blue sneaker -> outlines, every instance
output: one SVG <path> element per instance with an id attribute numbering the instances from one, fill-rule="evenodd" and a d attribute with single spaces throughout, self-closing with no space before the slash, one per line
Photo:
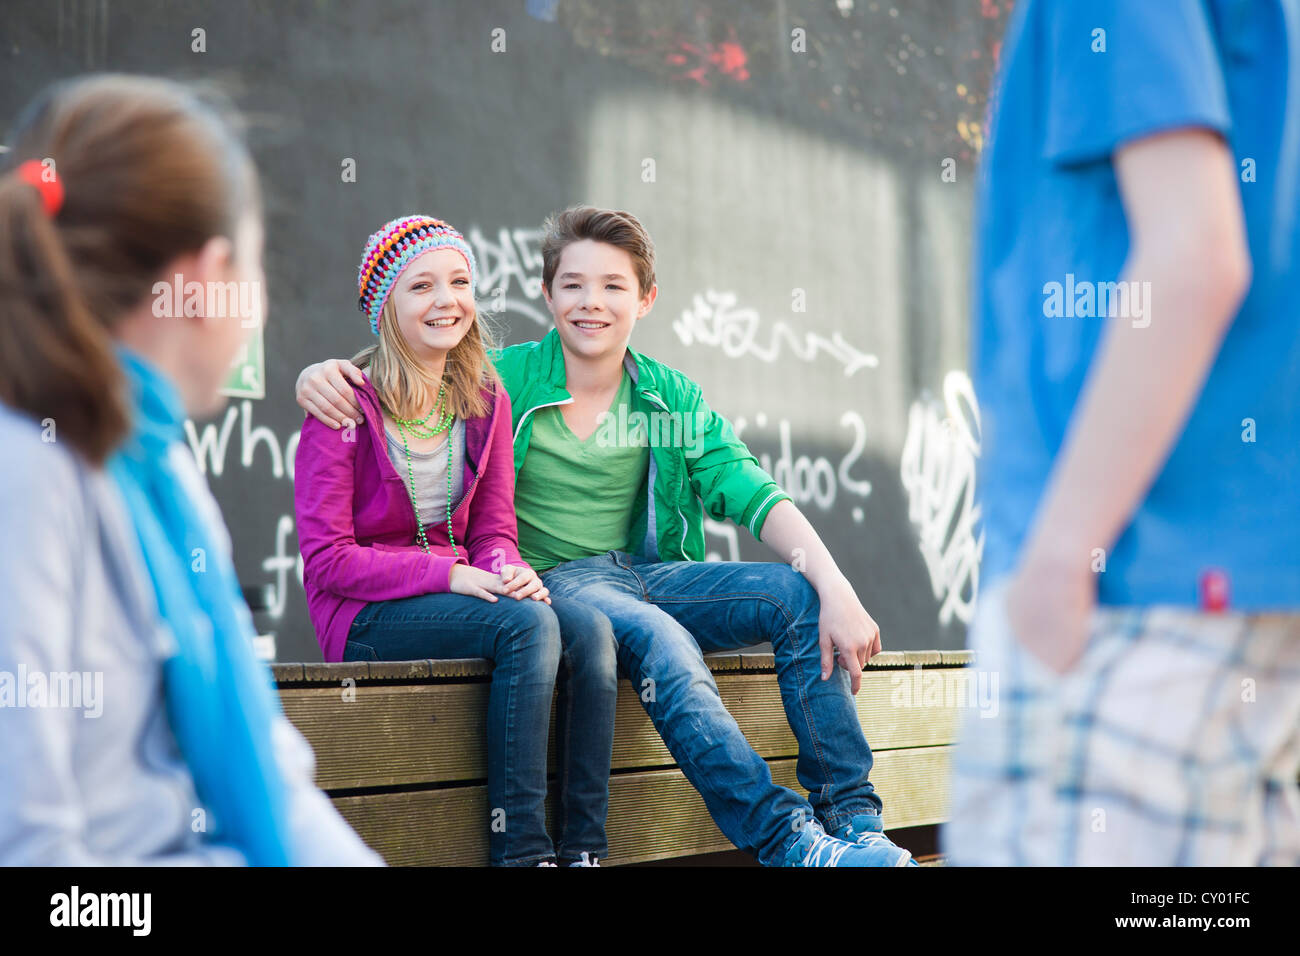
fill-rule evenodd
<path id="1" fill-rule="evenodd" d="M 877 813 L 863 813 L 852 816 L 850 821 L 833 834 L 837 838 L 861 846 L 877 846 L 892 847 L 905 853 L 893 843 L 883 831 L 883 824 L 881 815 Z M 902 865 L 919 866 L 908 853 L 908 863 Z"/>
<path id="2" fill-rule="evenodd" d="M 789 867 L 889 867 L 906 866 L 912 860 L 909 852 L 890 843 L 886 845 L 853 843 L 830 835 L 815 821 L 809 821 L 801 827 L 798 837 L 787 851 L 783 865 Z"/>

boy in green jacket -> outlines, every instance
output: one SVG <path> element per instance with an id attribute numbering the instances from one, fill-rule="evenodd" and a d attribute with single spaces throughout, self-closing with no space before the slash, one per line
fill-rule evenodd
<path id="1" fill-rule="evenodd" d="M 492 356 L 512 399 L 520 555 L 540 574 L 552 595 L 577 597 L 600 609 L 611 622 L 621 666 L 666 745 L 728 839 L 769 866 L 901 866 L 915 863 L 883 833 L 880 799 L 868 778 L 873 759 L 853 704 L 865 662 L 881 649 L 879 630 L 809 522 L 738 439 L 730 423 L 708 407 L 697 384 L 679 371 L 627 347 L 634 325 L 650 311 L 656 298 L 653 241 L 636 218 L 625 212 L 575 206 L 547 220 L 543 245 L 543 291 L 556 326 L 540 340 L 507 347 Z M 740 648 L 771 641 L 786 714 L 800 747 L 796 772 L 810 799 L 774 783 L 766 762 L 754 751 L 722 702 L 702 653 Z M 360 416 L 346 378 L 360 384 L 360 373 L 347 361 L 333 360 L 304 369 L 297 386 L 298 404 L 335 428 Z M 704 562 L 703 511 L 716 520 L 730 519 L 772 548 L 782 562 Z M 568 746 L 590 755 L 573 766 L 609 766 L 613 727 L 563 727 Z M 587 773 L 566 783 L 586 790 L 602 810 L 587 843 L 601 842 L 609 776 Z M 590 661 L 566 660 L 568 667 L 592 666 Z"/>

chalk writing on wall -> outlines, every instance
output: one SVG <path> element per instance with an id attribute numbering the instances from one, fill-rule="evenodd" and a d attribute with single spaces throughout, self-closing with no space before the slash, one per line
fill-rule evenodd
<path id="1" fill-rule="evenodd" d="M 293 481 L 295 457 L 300 435 L 297 430 L 283 442 L 269 426 L 253 424 L 254 403 L 246 399 L 229 406 L 220 422 L 207 422 L 199 432 L 192 421 L 186 420 L 185 427 L 188 442 L 202 474 L 220 477 L 225 471 L 233 437 L 238 439 L 236 459 L 244 470 L 251 470 L 259 459 L 267 464 L 272 478 Z M 273 550 L 261 563 L 262 570 L 274 577 L 270 605 L 266 613 L 273 620 L 281 620 L 285 612 L 290 572 L 302 586 L 303 562 L 296 546 L 294 516 L 288 512 L 277 517 Z"/>
<path id="2" fill-rule="evenodd" d="M 864 501 L 871 494 L 871 482 L 853 477 L 852 471 L 866 447 L 867 432 L 865 422 L 856 411 L 846 411 L 840 416 L 839 425 L 849 433 L 850 447 L 835 464 L 825 456 L 795 455 L 791 442 L 791 424 L 784 418 L 777 423 L 780 450 L 776 456 L 765 452 L 757 456 L 760 464 L 801 508 L 811 505 L 822 511 L 829 511 L 835 507 L 838 495 L 842 492 Z M 744 416 L 733 419 L 733 426 L 738 438 L 752 440 L 751 422 Z M 756 415 L 752 424 L 760 429 L 767 427 L 768 417 L 761 412 Z M 853 519 L 859 523 L 863 518 L 861 506 L 854 506 Z"/>
<path id="3" fill-rule="evenodd" d="M 718 522 L 706 516 L 703 525 L 706 537 L 706 561 L 737 561 L 741 560 L 736 526 L 727 522 Z M 718 550 L 708 548 L 708 540 L 711 537 L 718 539 Z"/>
<path id="4" fill-rule="evenodd" d="M 783 344 L 795 358 L 805 362 L 814 362 L 821 353 L 843 366 L 844 375 L 850 376 L 863 369 L 878 367 L 877 355 L 861 352 L 837 332 L 828 337 L 809 332 L 797 332 L 787 323 L 779 320 L 771 324 L 764 342 L 760 335 L 762 320 L 757 310 L 737 307 L 738 297 L 734 292 L 709 290 L 694 296 L 690 305 L 672 325 L 682 345 L 689 346 L 697 342 L 706 346 L 721 348 L 730 359 L 750 355 L 766 363 L 776 363 L 781 356 Z"/>
<path id="5" fill-rule="evenodd" d="M 490 313 L 500 316 L 518 314 L 545 328 L 550 325 L 550 316 L 543 299 L 541 273 L 542 263 L 540 244 L 543 234 L 539 228 L 499 228 L 496 241 L 490 240 L 476 224 L 466 234 L 476 258 L 479 272 L 477 295 Z"/>
<path id="6" fill-rule="evenodd" d="M 985 533 L 973 534 L 981 512 L 975 501 L 975 465 L 980 449 L 979 409 L 972 385 L 965 371 L 953 370 L 944 377 L 942 402 L 925 393 L 909 409 L 908 429 L 901 457 L 901 479 L 909 501 L 909 520 L 919 528 L 919 548 L 927 568 L 934 596 L 941 601 L 939 622 L 946 625 L 954 617 L 969 625 L 977 595 Z"/>

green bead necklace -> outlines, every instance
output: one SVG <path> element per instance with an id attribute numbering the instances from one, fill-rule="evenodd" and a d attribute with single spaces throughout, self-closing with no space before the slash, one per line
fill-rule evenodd
<path id="1" fill-rule="evenodd" d="M 417 439 L 431 439 L 449 429 L 454 421 L 454 414 L 446 407 L 445 384 L 440 386 L 437 400 L 431 410 L 423 419 L 415 420 L 402 419 L 390 413 L 402 439 L 407 462 L 407 488 L 417 525 L 417 539 L 425 554 L 432 553 L 420 518 L 416 497 L 412 461 L 407 438 L 407 432 Z M 453 535 L 451 518 L 452 512 L 451 502 L 453 481 L 453 441 L 449 432 L 446 443 L 448 449 L 446 513 L 448 538 L 454 555 L 459 556 Z M 434 425 L 427 424 L 441 409 L 441 413 Z"/>

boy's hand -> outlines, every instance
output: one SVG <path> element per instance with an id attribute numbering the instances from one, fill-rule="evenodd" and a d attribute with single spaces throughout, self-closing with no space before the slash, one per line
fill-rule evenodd
<path id="1" fill-rule="evenodd" d="M 1075 666 L 1086 650 L 1089 637 L 1089 622 L 1096 605 L 1096 576 L 1085 567 L 1071 567 L 1064 562 L 1042 559 L 1031 553 L 1013 576 L 1005 594 L 1006 620 L 1016 640 L 1041 663 L 1060 676 Z"/>
<path id="2" fill-rule="evenodd" d="M 537 573 L 530 567 L 521 567 L 508 564 L 502 566 L 500 573 L 503 589 L 500 593 L 520 599 L 528 597 L 550 604 L 549 591 L 542 583 Z"/>
<path id="3" fill-rule="evenodd" d="M 839 665 L 847 670 L 850 676 L 852 693 L 856 695 L 860 687 L 862 670 L 868 660 L 882 649 L 878 625 L 861 604 L 848 580 L 842 578 L 833 586 L 819 591 L 820 609 L 819 623 L 821 656 L 821 675 L 823 680 L 829 679 L 834 663 L 834 650 L 839 650 Z"/>
<path id="4" fill-rule="evenodd" d="M 307 367 L 301 372 L 296 384 L 295 395 L 297 403 L 318 420 L 332 428 L 337 429 L 352 422 L 357 424 L 365 420 L 348 379 L 358 386 L 365 384 L 362 373 L 349 360 L 332 359 Z"/>

